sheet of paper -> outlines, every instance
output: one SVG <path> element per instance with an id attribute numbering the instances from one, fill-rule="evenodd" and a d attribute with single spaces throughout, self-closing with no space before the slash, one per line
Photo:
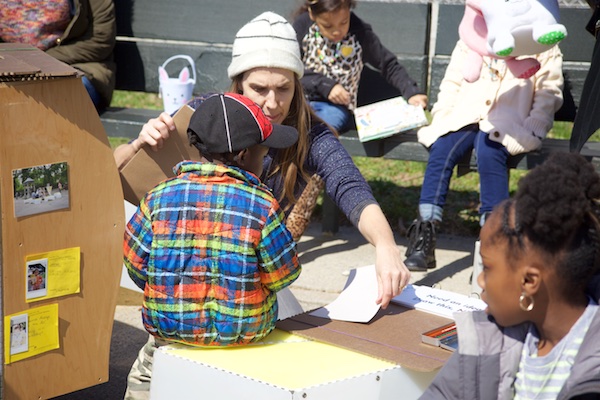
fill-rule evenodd
<path id="1" fill-rule="evenodd" d="M 58 250 L 26 256 L 26 302 L 32 302 L 81 292 L 80 291 L 80 253 L 81 251 L 79 247 Z"/>
<path id="2" fill-rule="evenodd" d="M 28 309 L 27 311 L 6 316 L 4 319 L 4 335 L 5 365 L 52 350 L 59 348 L 59 341 L 58 304 L 50 304 L 44 306 Z"/>
<path id="3" fill-rule="evenodd" d="M 400 305 L 452 319 L 455 312 L 467 311 L 484 310 L 487 306 L 482 300 L 461 294 L 425 286 L 415 285 L 408 285 L 401 294 L 393 298 L 392 302 Z"/>
<path id="4" fill-rule="evenodd" d="M 370 321 L 378 311 L 380 307 L 376 302 L 377 294 L 377 279 L 374 265 L 371 265 L 351 270 L 346 286 L 337 298 L 333 302 L 310 313 L 309 315 L 336 320 L 365 323 Z"/>

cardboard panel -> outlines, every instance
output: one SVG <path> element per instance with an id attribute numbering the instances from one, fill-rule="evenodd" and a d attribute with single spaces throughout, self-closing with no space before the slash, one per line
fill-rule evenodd
<path id="1" fill-rule="evenodd" d="M 110 341 L 122 263 L 122 238 L 124 226 L 124 213 L 120 180 L 107 138 L 95 109 L 80 79 L 71 77 L 0 84 L 0 194 L 2 217 L 1 231 L 2 245 L 2 309 L 5 316 L 43 305 L 58 304 L 60 348 L 4 366 L 2 377 L 3 398 L 10 399 L 50 398 L 107 381 Z M 12 170 L 60 162 L 67 162 L 69 182 L 68 190 L 69 208 L 44 212 L 16 218 Z M 26 303 L 26 255 L 71 248 L 80 247 L 80 292 L 32 303 Z"/>
<path id="2" fill-rule="evenodd" d="M 421 333 L 450 322 L 449 319 L 391 304 L 385 310 L 380 310 L 369 324 L 360 324 L 315 317 L 305 313 L 278 322 L 277 328 L 323 342 L 332 344 L 398 364 L 409 369 L 422 372 L 429 372 L 439 369 L 453 353 L 421 342 Z"/>

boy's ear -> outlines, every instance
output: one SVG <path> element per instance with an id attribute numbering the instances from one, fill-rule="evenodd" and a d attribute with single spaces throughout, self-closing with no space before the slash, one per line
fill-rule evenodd
<path id="1" fill-rule="evenodd" d="M 233 161 L 241 165 L 243 165 L 243 163 L 247 150 L 248 149 L 244 149 L 240 151 L 233 157 Z"/>

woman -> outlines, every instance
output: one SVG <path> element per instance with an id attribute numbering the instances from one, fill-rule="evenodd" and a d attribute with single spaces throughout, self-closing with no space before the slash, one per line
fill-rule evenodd
<path id="1" fill-rule="evenodd" d="M 346 151 L 329 128 L 316 117 L 305 100 L 300 82 L 304 70 L 294 29 L 284 18 L 271 12 L 265 12 L 252 20 L 238 31 L 233 46 L 232 61 L 227 72 L 232 81 L 231 91 L 242 94 L 258 104 L 272 123 L 290 125 L 299 131 L 299 142 L 289 149 L 269 152 L 261 178 L 272 190 L 287 216 L 305 187 L 310 176 L 316 173 L 322 178 L 327 193 L 367 240 L 375 246 L 378 283 L 377 303 L 386 308 L 392 298 L 400 293 L 401 289 L 408 284 L 411 275 L 403 263 L 391 229 L 368 185 Z M 119 146 L 115 151 L 116 164 L 121 168 L 142 146 L 149 145 L 156 151 L 175 129 L 171 116 L 163 112 L 158 118 L 149 120 L 144 126 L 138 137 L 131 143 Z M 189 103 L 193 108 L 203 99 L 194 99 Z"/>

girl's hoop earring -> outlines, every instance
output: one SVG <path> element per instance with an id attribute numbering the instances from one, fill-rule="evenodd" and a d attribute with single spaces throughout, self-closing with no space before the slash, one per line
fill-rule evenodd
<path id="1" fill-rule="evenodd" d="M 524 292 L 523 291 L 519 298 L 519 305 L 522 310 L 528 312 L 534 309 L 534 299 L 533 297 L 528 295 Z M 527 305 L 524 303 L 528 303 Z"/>

